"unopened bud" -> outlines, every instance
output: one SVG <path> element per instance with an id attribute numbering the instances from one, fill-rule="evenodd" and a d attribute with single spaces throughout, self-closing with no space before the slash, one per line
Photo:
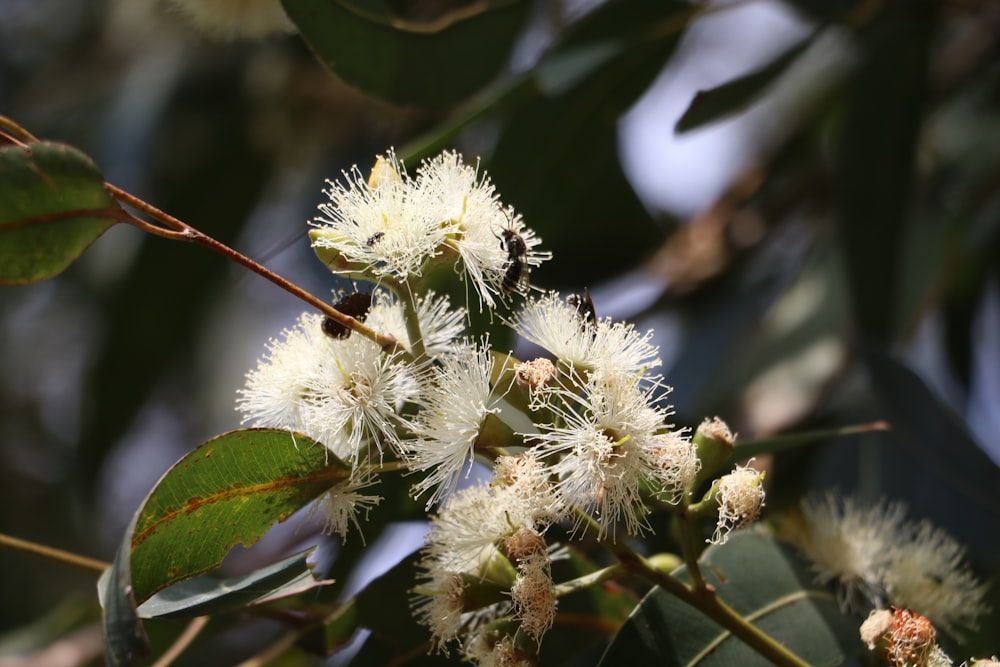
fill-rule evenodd
<path id="1" fill-rule="evenodd" d="M 309 229 L 309 237 L 315 254 L 327 268 L 341 275 L 363 278 L 367 275 L 365 271 L 369 268 L 367 264 L 349 261 L 337 247 L 337 244 L 345 242 L 347 238 L 344 234 L 331 227 Z"/>
<path id="2" fill-rule="evenodd" d="M 669 574 L 675 570 L 683 564 L 683 560 L 678 555 L 667 553 L 658 553 L 646 559 L 647 563 L 655 569 L 661 572 Z"/>
<path id="3" fill-rule="evenodd" d="M 701 463 L 701 467 L 692 488 L 697 488 L 704 482 L 712 477 L 729 459 L 735 447 L 735 437 L 725 423 L 716 416 L 712 419 L 705 418 L 697 429 L 692 440 L 696 447 L 697 455 Z"/>

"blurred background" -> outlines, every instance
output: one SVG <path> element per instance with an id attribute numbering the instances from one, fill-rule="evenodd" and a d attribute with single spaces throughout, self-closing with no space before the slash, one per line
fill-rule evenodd
<path id="1" fill-rule="evenodd" d="M 567 291 L 590 289 L 598 314 L 655 329 L 678 425 L 695 426 L 706 416 L 720 415 L 743 439 L 886 420 L 893 429 L 844 437 L 773 457 L 768 506 L 775 513 L 825 489 L 907 501 L 911 519 L 930 518 L 968 546 L 975 567 L 992 574 L 1000 560 L 1000 169 L 1000 5 L 992 0 L 807 0 L 692 3 L 643 0 L 527 0 L 490 5 L 485 14 L 506 12 L 474 80 L 463 78 L 483 54 L 457 51 L 413 74 L 397 63 L 383 64 L 381 35 L 358 37 L 361 66 L 329 72 L 331 35 L 276 35 L 253 41 L 198 31 L 172 6 L 145 0 L 6 0 L 0 4 L 0 111 L 44 139 L 70 143 L 93 157 L 110 181 L 267 265 L 318 296 L 340 286 L 313 256 L 305 235 L 325 183 L 356 163 L 363 172 L 392 145 L 414 170 L 420 158 L 451 146 L 482 162 L 505 202 L 521 212 L 556 258 L 532 274 L 533 285 Z M 184 453 L 213 435 L 239 427 L 234 395 L 265 346 L 303 310 L 288 294 L 206 252 L 118 226 L 106 233 L 63 276 L 34 285 L 0 288 L 0 532 L 109 560 L 132 514 L 161 474 Z M 72 637 L 76 660 L 51 664 L 101 663 L 94 575 L 0 550 L 0 664 L 29 664 L 3 657 Z M 264 564 L 315 538 L 312 526 L 293 521 L 249 552 L 233 552 L 234 570 Z M 417 542 L 423 529 L 402 524 L 367 536 L 388 567 Z M 429 1 L 377 7 L 417 23 L 445 15 L 459 4 Z M 210 650 L 226 665 L 238 640 L 223 636 Z M 379 67 L 400 68 L 394 86 L 382 84 Z M 330 2 L 331 6 L 372 8 L 375 2 Z M 336 572 L 337 545 L 326 555 Z"/>

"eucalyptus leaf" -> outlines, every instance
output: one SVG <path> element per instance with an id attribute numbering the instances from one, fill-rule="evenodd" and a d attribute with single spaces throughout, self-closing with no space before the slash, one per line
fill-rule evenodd
<path id="1" fill-rule="evenodd" d="M 537 271 L 537 281 L 555 287 L 592 284 L 635 266 L 641 254 L 658 246 L 664 236 L 636 195 L 622 170 L 618 154 L 617 119 L 644 93 L 673 54 L 694 12 L 688 3 L 654 0 L 613 0 L 599 6 L 565 31 L 564 36 L 545 54 L 533 74 L 539 94 L 518 106 L 503 125 L 489 169 L 497 188 L 544 240 L 546 247 L 561 248 L 559 253 Z"/>
<path id="2" fill-rule="evenodd" d="M 294 595 L 324 584 L 315 579 L 307 559 L 315 549 L 309 549 L 278 562 L 259 569 L 247 575 L 223 579 L 206 575 L 178 583 L 155 594 L 138 607 L 140 618 L 184 618 L 229 612 L 254 604 Z"/>
<path id="3" fill-rule="evenodd" d="M 919 3 L 904 3 L 890 6 L 868 25 L 863 36 L 861 60 L 849 94 L 840 140 L 840 155 L 837 170 L 840 242 L 846 266 L 855 323 L 863 339 L 887 344 L 896 335 L 900 270 L 901 244 L 910 209 L 917 145 L 928 86 L 927 75 L 933 26 L 933 7 Z"/>
<path id="4" fill-rule="evenodd" d="M 475 4 L 430 22 L 416 23 L 390 19 L 382 11 L 366 10 L 343 0 L 282 0 L 286 11 L 318 59 L 343 80 L 365 92 L 395 104 L 409 104 L 433 108 L 448 107 L 468 97 L 495 77 L 504 65 L 531 6 L 522 0 Z"/>
<path id="5" fill-rule="evenodd" d="M 91 243 L 116 222 L 117 205 L 106 190 L 102 173 L 91 159 L 76 149 L 62 144 L 42 142 L 19 146 L 0 147 L 0 284 L 24 284 L 50 278 L 62 272 L 76 260 Z"/>
<path id="6" fill-rule="evenodd" d="M 739 614 L 811 665 L 832 666 L 861 655 L 864 650 L 856 631 L 860 620 L 842 614 L 830 592 L 811 583 L 812 577 L 795 552 L 772 537 L 754 530 L 744 530 L 732 534 L 727 544 L 709 547 L 700 559 L 702 572 L 721 598 Z M 658 587 L 650 591 L 634 611 L 602 658 L 601 665 L 654 664 L 665 666 L 760 666 L 772 664 L 715 622 Z M 686 581 L 686 570 L 682 568 L 674 574 Z"/>
<path id="7" fill-rule="evenodd" d="M 130 524 L 111 568 L 103 576 L 98 586 L 104 613 L 106 661 L 114 665 L 130 665 L 143 654 L 146 641 L 135 607 L 160 590 L 218 567 L 235 544 L 252 545 L 276 522 L 284 521 L 299 509 L 348 475 L 350 469 L 330 455 L 322 446 L 301 434 L 275 429 L 243 429 L 223 434 L 200 445 L 170 468 L 151 491 Z"/>
<path id="8" fill-rule="evenodd" d="M 303 435 L 275 429 L 244 429 L 223 434 L 197 447 L 168 470 L 155 486 L 140 509 L 131 541 L 132 584 L 138 601 L 142 602 L 159 590 L 217 567 L 235 544 L 251 546 L 276 522 L 282 522 L 324 491 L 348 477 L 350 469 L 332 457 L 326 449 Z"/>
<path id="9" fill-rule="evenodd" d="M 802 54 L 814 41 L 814 35 L 791 46 L 765 66 L 745 75 L 708 90 L 698 91 L 688 107 L 675 126 L 676 133 L 683 133 L 736 114 L 757 101 L 774 81 L 778 79 Z"/>

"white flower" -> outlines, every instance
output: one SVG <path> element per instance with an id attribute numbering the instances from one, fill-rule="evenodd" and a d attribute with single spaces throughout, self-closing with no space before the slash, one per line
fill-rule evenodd
<path id="1" fill-rule="evenodd" d="M 414 195 L 412 182 L 391 149 L 386 157 L 379 156 L 370 179 L 365 179 L 356 166 L 343 174 L 347 185 L 327 180 L 329 202 L 318 205 L 321 214 L 312 221 L 319 228 L 310 233 L 314 248 L 336 250 L 345 261 L 366 267 L 373 277 L 385 276 L 403 280 L 411 276 L 419 276 L 426 261 L 434 256 L 445 235 L 445 230 L 434 217 L 435 212 Z M 351 274 L 350 267 L 342 271 Z"/>
<path id="2" fill-rule="evenodd" d="M 859 507 L 852 498 L 844 498 L 840 503 L 834 494 L 828 493 L 823 500 L 810 500 L 802 502 L 802 510 L 808 527 L 804 533 L 789 536 L 811 561 L 818 582 L 822 584 L 836 582 L 839 603 L 845 608 L 860 608 L 860 598 L 865 598 L 876 604 L 881 601 L 882 590 L 881 577 L 892 544 L 900 539 L 904 508 L 900 503 L 883 503 L 867 508 Z"/>
<path id="3" fill-rule="evenodd" d="M 765 494 L 762 483 L 763 474 L 750 467 L 748 462 L 747 466 L 738 467 L 718 480 L 719 515 L 715 532 L 709 542 L 713 544 L 725 544 L 731 531 L 746 525 L 757 518 L 764 504 Z"/>
<path id="4" fill-rule="evenodd" d="M 988 587 L 979 582 L 963 560 L 965 549 L 949 535 L 925 521 L 916 526 L 907 524 L 904 538 L 888 545 L 887 563 L 882 576 L 887 596 L 893 605 L 907 608 L 926 617 L 937 626 L 955 632 L 956 626 L 975 627 L 977 618 L 988 610 L 984 600 Z"/>
<path id="5" fill-rule="evenodd" d="M 417 317 L 420 324 L 423 341 L 428 356 L 435 357 L 444 354 L 453 348 L 459 335 L 464 331 L 466 312 L 463 308 L 452 308 L 448 297 L 430 292 L 417 299 L 416 305 Z M 414 341 L 410 340 L 404 319 L 403 312 L 397 298 L 388 291 L 380 290 L 373 295 L 373 303 L 366 324 L 376 331 L 388 334 L 412 347 Z"/>
<path id="6" fill-rule="evenodd" d="M 523 527 L 534 527 L 535 523 L 533 517 L 523 511 L 523 506 L 512 498 L 506 486 L 480 483 L 460 490 L 450 496 L 431 521 L 431 531 L 427 539 L 426 554 L 446 570 L 456 572 L 475 572 L 490 560 L 500 542 Z"/>
<path id="7" fill-rule="evenodd" d="M 862 509 L 850 498 L 843 499 L 842 505 L 829 493 L 824 501 L 803 502 L 803 513 L 807 523 L 807 531 L 789 536 L 812 562 L 819 583 L 837 582 L 841 605 L 858 607 L 858 597 L 863 596 L 877 607 L 887 603 L 920 614 L 939 626 L 955 633 L 958 626 L 975 627 L 977 618 L 988 611 L 985 601 L 987 586 L 979 582 L 964 561 L 964 548 L 946 533 L 926 522 L 916 524 L 904 521 L 905 507 L 900 503 L 883 503 Z"/>
<path id="8" fill-rule="evenodd" d="M 257 368 L 247 374 L 246 388 L 238 391 L 237 410 L 243 414 L 242 424 L 249 423 L 253 425 L 304 431 L 303 413 L 307 410 L 307 386 L 320 358 L 332 352 L 333 342 L 322 332 L 320 316 L 303 314 L 294 328 L 283 330 L 283 340 L 270 339 L 266 353 L 258 362 Z"/>
<path id="9" fill-rule="evenodd" d="M 381 497 L 358 493 L 361 489 L 370 486 L 370 482 L 353 479 L 347 479 L 334 486 L 317 499 L 310 510 L 310 514 L 315 514 L 321 516 L 324 522 L 324 533 L 329 534 L 338 534 L 345 542 L 348 529 L 352 524 L 360 530 L 358 515 L 363 512 L 366 518 L 370 509 L 381 501 Z"/>
<path id="10" fill-rule="evenodd" d="M 381 452 L 384 443 L 399 448 L 397 405 L 411 399 L 415 388 L 410 367 L 386 354 L 374 343 L 360 336 L 336 340 L 322 334 L 322 316 L 303 313 L 294 329 L 284 331 L 284 341 L 271 341 L 268 352 L 255 370 L 248 374 L 246 388 L 241 391 L 236 408 L 244 414 L 243 423 L 300 431 L 320 442 L 341 459 L 356 465 L 372 444 Z"/>
<path id="11" fill-rule="evenodd" d="M 511 597 L 514 613 L 524 631 L 536 642 L 540 642 L 544 633 L 550 629 L 554 621 L 557 605 L 557 601 L 546 542 L 542 536 L 531 528 L 523 527 L 505 540 L 505 552 L 516 562 L 518 573 L 515 582 L 511 589 Z"/>
<path id="12" fill-rule="evenodd" d="M 581 374 L 596 372 L 635 375 L 661 365 L 658 347 L 651 343 L 652 330 L 641 336 L 631 324 L 610 322 L 607 318 L 588 324 L 579 314 L 576 307 L 569 305 L 554 291 L 537 298 L 529 300 L 519 312 L 512 325 L 521 336 L 547 350 L 561 362 Z M 644 380 L 655 381 L 655 377 L 646 375 Z"/>
<path id="13" fill-rule="evenodd" d="M 567 511 L 566 504 L 551 480 L 552 471 L 540 461 L 534 450 L 529 450 L 517 456 L 502 456 L 496 460 L 493 473 L 497 484 L 504 485 L 511 503 L 515 503 L 516 509 L 510 510 L 513 515 L 528 517 L 534 526 L 542 528 L 563 518 Z"/>
<path id="14" fill-rule="evenodd" d="M 460 633 L 470 620 L 470 615 L 465 612 L 465 590 L 467 585 L 461 573 L 448 571 L 440 568 L 436 562 L 424 560 L 421 564 L 422 574 L 420 583 L 415 593 L 412 605 L 416 620 L 430 630 L 436 649 L 447 654 L 447 643 L 458 639 Z"/>
<path id="15" fill-rule="evenodd" d="M 469 470 L 474 460 L 475 446 L 487 417 L 498 412 L 490 384 L 490 376 L 493 365 L 488 346 L 468 344 L 440 357 L 440 366 L 432 367 L 420 400 L 424 408 L 413 421 L 412 428 L 415 437 L 405 443 L 405 455 L 413 470 L 431 472 L 413 487 L 416 496 L 433 489 L 427 505 L 435 504 L 444 494 L 454 491 L 463 469 Z"/>
<path id="16" fill-rule="evenodd" d="M 436 207 L 436 219 L 448 222 L 447 244 L 461 257 L 463 269 L 476 289 L 481 300 L 491 308 L 495 306 L 494 296 L 504 294 L 504 279 L 512 260 L 504 236 L 504 232 L 518 236 L 524 242 L 525 252 L 513 260 L 521 263 L 526 271 L 551 257 L 550 253 L 535 250 L 540 242 L 532 230 L 524 226 L 521 218 L 508 209 L 503 208 L 488 177 L 463 163 L 461 155 L 455 152 L 445 152 L 422 165 L 417 181 L 421 200 L 431 207 Z"/>
<path id="17" fill-rule="evenodd" d="M 693 443 L 676 432 L 653 434 L 641 451 L 650 471 L 650 477 L 659 483 L 657 495 L 672 504 L 677 504 L 689 492 L 701 466 L 696 447 Z"/>
<path id="18" fill-rule="evenodd" d="M 478 608 L 467 609 L 466 590 L 473 583 L 490 579 L 494 584 L 509 585 L 515 578 L 513 567 L 498 551 L 497 546 L 504 538 L 516 532 L 526 519 L 509 511 L 512 507 L 503 487 L 479 484 L 461 490 L 451 495 L 431 521 L 431 529 L 418 566 L 418 585 L 415 591 L 413 606 L 417 620 L 431 629 L 437 647 L 443 651 L 446 642 L 457 637 L 460 631 L 470 630 L 507 612 L 511 604 L 501 601 Z M 497 571 L 503 572 L 504 563 L 508 574 L 497 579 Z"/>
<path id="19" fill-rule="evenodd" d="M 676 475 L 665 470 L 664 444 L 679 436 L 671 434 L 665 420 L 667 411 L 654 406 L 654 391 L 659 385 L 639 389 L 636 376 L 595 374 L 589 379 L 582 397 L 565 390 L 554 392 L 550 408 L 559 418 L 559 426 L 542 425 L 542 433 L 531 436 L 538 457 L 547 461 L 558 479 L 557 487 L 565 502 L 577 506 L 597 521 L 602 535 L 618 520 L 624 520 L 627 533 L 636 534 L 648 527 L 645 516 L 649 512 L 640 495 L 641 484 L 654 482 L 667 483 L 687 477 L 687 473 Z"/>
<path id="20" fill-rule="evenodd" d="M 552 256 L 536 249 L 540 241 L 512 211 L 502 206 L 488 178 L 462 162 L 462 156 L 455 152 L 447 152 L 422 163 L 415 178 L 410 178 L 391 150 L 388 157 L 381 157 L 367 182 L 356 167 L 344 174 L 347 184 L 329 182 L 329 202 L 320 205 L 321 215 L 314 219 L 315 229 L 310 234 L 315 248 L 334 272 L 371 277 L 377 281 L 384 277 L 403 284 L 421 275 L 432 262 L 461 260 L 455 265 L 463 277 L 467 276 L 477 291 L 481 302 L 492 308 L 496 305 L 495 296 L 505 294 L 504 280 L 513 261 L 526 271 Z M 517 235 L 524 243 L 524 252 L 512 257 L 504 233 Z"/>

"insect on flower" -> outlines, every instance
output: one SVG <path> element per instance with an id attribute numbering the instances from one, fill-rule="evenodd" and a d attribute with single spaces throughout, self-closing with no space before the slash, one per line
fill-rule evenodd
<path id="1" fill-rule="evenodd" d="M 582 294 L 571 294 L 566 297 L 566 303 L 570 306 L 575 308 L 577 314 L 583 321 L 585 325 L 591 325 L 596 324 L 596 313 L 594 304 L 587 288 L 584 288 Z"/>
<path id="2" fill-rule="evenodd" d="M 377 232 L 367 239 L 366 244 L 369 247 L 374 247 L 378 243 L 384 238 L 385 234 L 384 232 Z"/>
<path id="3" fill-rule="evenodd" d="M 337 310 L 361 322 L 365 321 L 371 307 L 372 297 L 372 292 L 355 292 L 346 295 L 339 299 L 334 305 Z M 345 339 L 350 336 L 351 330 L 329 316 L 324 316 L 322 323 L 322 329 L 325 334 L 333 338 Z"/>
<path id="4" fill-rule="evenodd" d="M 511 227 L 508 227 L 503 229 L 499 237 L 501 248 L 507 252 L 508 258 L 503 279 L 501 285 L 502 290 L 506 293 L 517 291 L 522 283 L 526 280 L 529 272 L 526 265 L 527 245 L 522 237 Z"/>

